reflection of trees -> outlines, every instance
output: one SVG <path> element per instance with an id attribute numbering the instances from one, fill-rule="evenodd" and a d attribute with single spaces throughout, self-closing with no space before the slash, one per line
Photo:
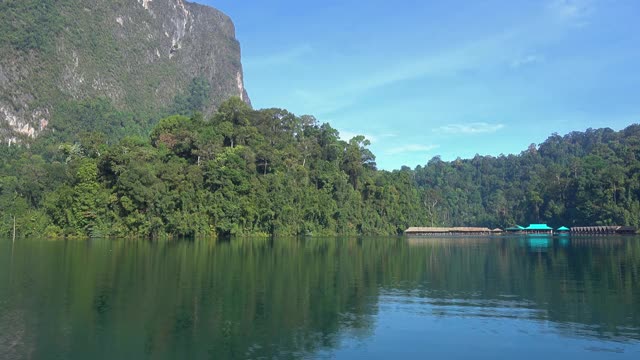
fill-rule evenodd
<path id="1" fill-rule="evenodd" d="M 403 238 L 359 239 L 283 239 L 234 240 L 230 242 L 145 242 L 141 241 L 21 242 L 13 255 L 12 279 L 0 273 L 0 293 L 11 309 L 22 313 L 21 321 L 34 345 L 34 358 L 42 357 L 53 351 L 65 358 L 69 354 L 91 357 L 99 350 L 101 356 L 114 357 L 193 358 L 298 357 L 325 347 L 335 347 L 344 332 L 367 334 L 370 330 L 381 294 L 391 292 L 426 301 L 437 306 L 455 305 L 474 307 L 488 316 L 522 316 L 552 320 L 564 331 L 599 336 L 603 334 L 639 338 L 638 330 L 640 242 L 631 239 L 621 243 L 598 246 L 575 244 L 566 247 L 553 240 L 545 252 L 536 251 L 515 239 L 429 239 L 409 242 Z M 516 307 L 533 310 L 517 312 Z"/>
<path id="2" fill-rule="evenodd" d="M 31 358 L 34 351 L 33 344 L 26 331 L 26 324 L 25 324 L 23 311 L 0 311 L 0 329 L 4 330 L 0 332 L 0 353 L 4 359 L 8 359 Z"/>
<path id="3" fill-rule="evenodd" d="M 412 266 L 426 269 L 404 286 L 408 289 L 428 283 L 425 296 L 433 298 L 446 297 L 453 299 L 473 300 L 472 304 L 486 304 L 477 300 L 503 300 L 505 295 L 514 296 L 512 300 L 524 301 L 530 307 L 543 311 L 531 312 L 532 316 L 560 323 L 562 329 L 571 329 L 587 335 L 592 334 L 640 338 L 638 330 L 640 301 L 640 242 L 633 238 L 607 237 L 585 238 L 571 238 L 569 247 L 566 239 L 551 239 L 545 251 L 540 251 L 537 244 L 521 239 L 513 238 L 491 241 L 480 239 L 438 239 L 412 242 Z M 415 273 L 398 274 L 398 277 L 408 279 Z M 434 257 L 438 260 L 434 267 Z"/>
<path id="4" fill-rule="evenodd" d="M 45 357 L 52 351 L 92 358 L 98 350 L 114 358 L 134 357 L 173 358 L 245 358 L 249 354 L 253 357 L 296 357 L 323 347 L 335 347 L 341 331 L 370 328 L 378 293 L 376 270 L 380 257 L 362 251 L 362 244 L 355 240 L 259 240 L 233 240 L 229 243 L 193 242 L 95 241 L 83 242 L 23 242 L 23 251 L 14 258 L 14 278 L 11 288 L 12 305 L 26 313 L 29 333 L 33 334 L 36 349 L 34 357 Z"/>

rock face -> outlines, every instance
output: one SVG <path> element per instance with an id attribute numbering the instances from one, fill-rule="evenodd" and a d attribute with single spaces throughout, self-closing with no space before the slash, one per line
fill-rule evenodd
<path id="1" fill-rule="evenodd" d="M 141 114 L 153 114 L 172 103 L 175 97 L 184 92 L 190 81 L 196 77 L 206 79 L 210 86 L 211 97 L 204 112 L 211 113 L 219 103 L 231 96 L 238 96 L 250 103 L 244 86 L 239 44 L 235 37 L 234 25 L 229 17 L 214 8 L 178 0 L 6 0 L 0 6 L 0 142 L 11 143 L 26 137 L 34 137 L 46 129 L 57 105 L 65 101 L 105 96 L 119 109 Z"/>

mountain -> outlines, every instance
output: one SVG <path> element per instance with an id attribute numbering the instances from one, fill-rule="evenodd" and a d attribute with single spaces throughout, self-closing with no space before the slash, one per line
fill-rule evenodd
<path id="1" fill-rule="evenodd" d="M 238 96 L 249 104 L 249 99 L 244 87 L 239 43 L 236 39 L 234 26 L 230 18 L 214 8 L 178 0 L 3 0 L 0 4 L 0 142 L 9 143 L 36 136 L 51 128 L 64 128 L 66 119 L 78 115 L 78 121 L 85 121 L 88 116 L 85 108 L 96 109 L 92 99 L 99 99 L 100 108 L 108 108 L 119 114 L 126 113 L 130 122 L 139 123 L 155 118 L 189 100 L 189 91 L 199 91 L 198 110 L 210 115 L 222 101 L 232 96 Z"/>

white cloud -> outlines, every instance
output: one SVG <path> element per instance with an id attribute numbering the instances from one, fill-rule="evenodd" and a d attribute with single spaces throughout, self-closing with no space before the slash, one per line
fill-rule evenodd
<path id="1" fill-rule="evenodd" d="M 527 66 L 533 65 L 539 63 L 541 63 L 545 61 L 544 57 L 541 56 L 536 54 L 530 54 L 517 58 L 511 62 L 510 67 L 516 69 L 521 68 Z"/>
<path id="2" fill-rule="evenodd" d="M 442 126 L 438 128 L 434 129 L 435 132 L 447 134 L 463 134 L 468 135 L 488 133 L 493 133 L 505 127 L 503 124 L 492 124 L 484 122 L 475 122 L 477 123 L 461 124 L 450 124 Z"/>
<path id="3" fill-rule="evenodd" d="M 439 147 L 439 145 L 432 144 L 428 145 L 416 144 L 408 144 L 389 149 L 387 152 L 390 155 L 395 155 L 404 153 L 417 152 L 426 152 L 430 151 Z"/>
<path id="4" fill-rule="evenodd" d="M 312 53 L 314 49 L 308 44 L 304 44 L 280 52 L 261 56 L 245 57 L 243 61 L 244 66 L 248 68 L 260 68 L 276 66 L 281 66 L 290 64 L 296 60 Z"/>
<path id="5" fill-rule="evenodd" d="M 364 72 L 354 68 L 349 79 L 340 80 L 340 88 L 333 87 L 329 90 L 314 91 L 304 90 L 297 90 L 293 95 L 305 100 L 312 111 L 320 116 L 337 112 L 357 102 L 359 98 L 368 92 L 403 82 L 432 77 L 454 77 L 468 70 L 485 68 L 500 64 L 509 63 L 509 59 L 504 49 L 517 40 L 517 32 L 507 31 L 482 39 L 472 41 L 433 53 L 426 53 L 410 60 L 393 63 L 379 66 L 385 70 L 374 72 Z"/>
<path id="6" fill-rule="evenodd" d="M 422 57 L 410 61 L 393 64 L 378 73 L 366 74 L 347 84 L 343 89 L 346 93 L 360 93 L 394 84 L 399 82 L 417 79 L 430 76 L 443 76 L 454 75 L 467 70 L 479 68 L 495 63 L 497 57 L 503 57 L 501 50 L 506 42 L 513 38 L 515 34 L 506 32 L 481 40 L 477 40 L 433 54 L 426 54 Z"/>
<path id="7" fill-rule="evenodd" d="M 381 134 L 376 137 L 380 138 L 390 138 L 397 137 L 398 135 L 394 133 L 384 133 L 386 134 Z"/>
<path id="8" fill-rule="evenodd" d="M 575 26 L 583 26 L 588 24 L 590 18 L 595 11 L 596 1 L 594 0 L 551 0 L 548 4 L 547 8 L 553 17 L 558 21 Z"/>
<path id="9" fill-rule="evenodd" d="M 320 116 L 333 114 L 356 103 L 369 92 L 408 81 L 433 78 L 455 78 L 470 71 L 476 72 L 497 69 L 501 66 L 507 66 L 516 69 L 543 63 L 547 60 L 543 55 L 532 52 L 531 48 L 555 41 L 571 27 L 586 25 L 595 12 L 596 0 L 546 0 L 531 16 L 517 26 L 479 38 L 411 57 L 409 60 L 378 64 L 379 71 L 368 71 L 356 68 L 351 69 L 349 76 L 340 80 L 340 86 L 329 89 L 321 89 L 305 91 L 305 99 L 308 99 L 307 105 L 312 111 Z M 514 54 L 523 54 L 515 57 Z"/>
<path id="10" fill-rule="evenodd" d="M 597 0 L 544 0 L 537 4 L 534 11 L 515 26 L 464 42 L 457 42 L 447 47 L 436 49 L 399 60 L 387 62 L 381 61 L 374 71 L 371 67 L 353 67 L 328 87 L 318 84 L 306 84 L 307 88 L 298 90 L 288 95 L 309 112 L 321 118 L 332 117 L 347 108 L 360 103 L 370 92 L 411 81 L 421 80 L 426 84 L 445 79 L 473 81 L 473 78 L 459 79 L 470 74 L 494 73 L 510 68 L 514 70 L 545 63 L 547 60 L 544 55 L 535 52 L 534 48 L 544 48 L 546 43 L 554 43 L 572 28 L 588 22 L 594 14 Z M 479 132 L 489 132 L 498 130 L 483 130 Z M 420 96 L 423 94 L 410 94 L 410 96 Z M 476 131 L 472 129 L 462 128 L 467 131 Z M 352 54 L 353 58 L 357 58 L 357 54 Z"/>
<path id="11" fill-rule="evenodd" d="M 515 68 L 545 62 L 544 56 L 533 53 L 527 53 L 523 56 L 514 60 L 508 54 L 513 51 L 521 51 L 529 47 L 528 43 L 543 43 L 557 37 L 548 33 L 565 32 L 567 26 L 581 26 L 587 24 L 595 11 L 597 0 L 547 0 L 546 5 L 542 5 L 541 13 L 533 15 L 529 20 L 516 27 L 434 52 L 414 57 L 409 61 L 398 62 L 390 64 L 380 64 L 384 71 L 363 73 L 354 68 L 352 77 L 341 82 L 340 89 L 332 88 L 330 93 L 314 93 L 316 101 L 326 106 L 320 113 L 331 113 L 357 102 L 356 98 L 367 92 L 406 81 L 432 77 L 453 77 L 470 70 L 489 69 L 506 63 Z"/>

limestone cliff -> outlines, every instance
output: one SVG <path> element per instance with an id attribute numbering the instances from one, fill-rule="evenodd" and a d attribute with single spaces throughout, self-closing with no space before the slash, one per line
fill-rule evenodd
<path id="1" fill-rule="evenodd" d="M 234 25 L 229 17 L 213 8 L 180 0 L 5 0 L 0 5 L 0 142 L 14 142 L 26 137 L 35 137 L 46 129 L 59 104 L 66 101 L 105 96 L 119 109 L 141 114 L 152 114 L 161 108 L 166 108 L 176 96 L 185 91 L 190 81 L 196 77 L 206 79 L 211 89 L 209 102 L 204 112 L 211 113 L 219 103 L 230 96 L 238 96 L 249 102 L 244 86 L 239 44 L 235 37 Z"/>

